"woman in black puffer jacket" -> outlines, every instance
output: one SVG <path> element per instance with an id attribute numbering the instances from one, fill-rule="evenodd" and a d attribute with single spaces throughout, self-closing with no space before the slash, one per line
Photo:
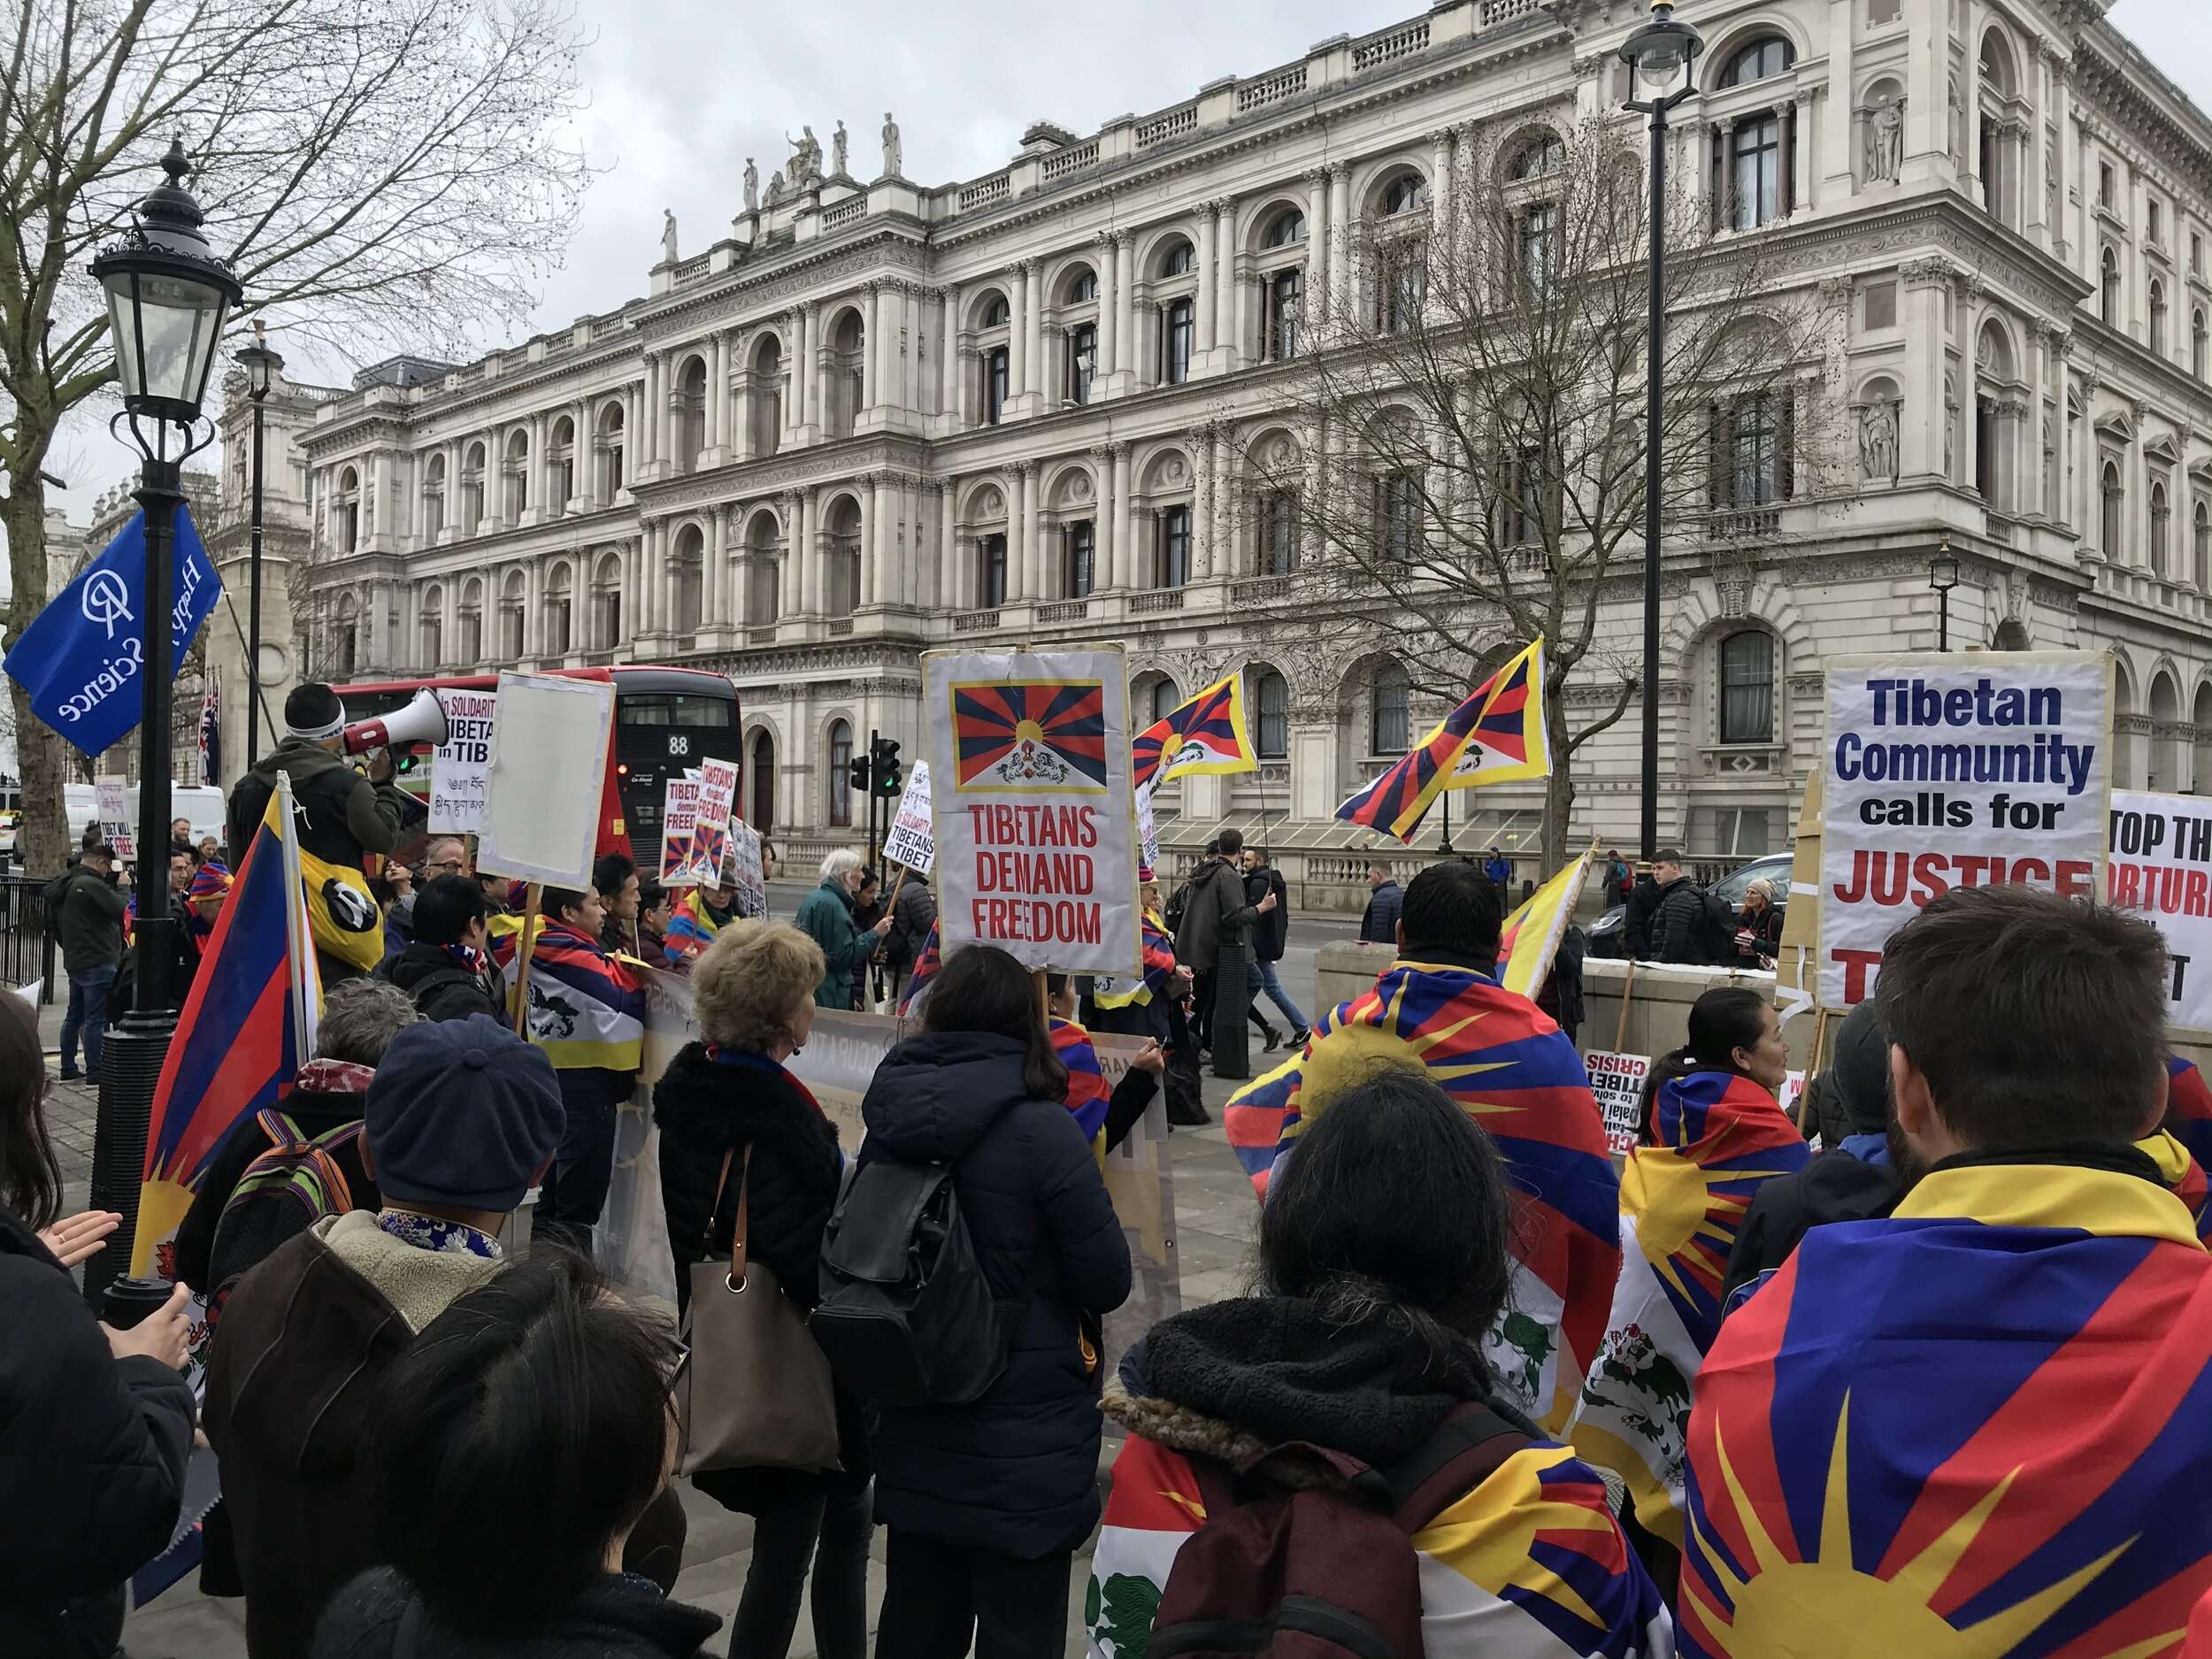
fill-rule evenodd
<path id="1" fill-rule="evenodd" d="M 1081 1329 L 1121 1305 L 1132 1287 L 1128 1248 L 1087 1141 L 1065 1106 L 1066 1072 L 1055 1055 L 1031 974 L 1002 949 L 972 945 L 950 955 L 931 987 L 921 1035 L 895 1046 L 872 1079 L 863 1110 L 868 1133 L 859 1158 L 951 1165 L 958 1203 L 979 1263 L 997 1300 L 1023 1306 L 1004 1371 L 983 1395 L 966 1405 L 885 1405 L 877 1440 L 878 1515 L 888 1528 L 887 1577 L 875 1659 L 936 1659 L 972 1651 L 977 1659 L 1028 1659 L 1060 1652 L 1065 1639 L 1071 1555 L 1097 1523 L 1098 1358 Z"/>
<path id="2" fill-rule="evenodd" d="M 739 920 L 726 926 L 693 967 L 694 1005 L 703 1038 L 680 1050 L 654 1089 L 662 1188 L 680 1302 L 688 1301 L 692 1264 L 731 1249 L 742 1171 L 748 1205 L 749 1258 L 766 1264 L 803 1313 L 818 1302 L 819 1246 L 839 1189 L 841 1163 L 835 1128 L 782 1062 L 803 1045 L 816 1013 L 813 993 L 826 969 L 819 947 L 788 924 Z M 699 1491 L 757 1520 L 752 1561 L 732 1627 L 732 1659 L 783 1659 L 792 1638 L 811 1559 L 815 1642 L 821 1659 L 865 1659 L 867 1553 L 873 1525 L 870 1502 L 869 1425 L 861 1402 L 840 1389 L 837 1399 L 842 1470 L 822 1473 L 776 1469 L 713 1470 L 692 1477 Z"/>

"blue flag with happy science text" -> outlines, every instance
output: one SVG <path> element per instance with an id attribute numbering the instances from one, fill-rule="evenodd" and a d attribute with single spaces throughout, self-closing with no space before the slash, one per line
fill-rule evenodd
<path id="1" fill-rule="evenodd" d="M 99 557 L 37 614 L 17 639 L 1 667 L 27 689 L 34 713 L 87 756 L 96 757 L 134 730 L 142 718 L 146 545 L 145 517 L 142 511 L 134 516 Z M 172 574 L 173 678 L 222 588 L 187 509 L 181 503 L 175 509 Z"/>

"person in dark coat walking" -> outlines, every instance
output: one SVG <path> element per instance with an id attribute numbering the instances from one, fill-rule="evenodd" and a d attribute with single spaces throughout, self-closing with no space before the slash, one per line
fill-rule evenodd
<path id="1" fill-rule="evenodd" d="M 415 898 L 415 939 L 379 970 L 380 975 L 410 996 L 423 1018 L 434 1020 L 464 1019 L 479 1012 L 498 1019 L 504 1013 L 503 1000 L 495 984 L 489 956 L 489 902 L 478 881 L 461 874 L 434 879 Z"/>
<path id="2" fill-rule="evenodd" d="M 897 883 L 891 911 L 893 925 L 884 941 L 886 962 L 891 972 L 890 1004 L 895 1010 L 902 1002 L 917 958 L 930 931 L 937 920 L 937 906 L 926 876 L 910 871 L 903 880 Z"/>
<path id="3" fill-rule="evenodd" d="M 1286 885 L 1280 871 L 1272 866 L 1264 849 L 1246 847 L 1243 856 L 1248 897 L 1256 907 L 1263 897 L 1273 897 L 1272 907 L 1257 915 L 1249 934 L 1253 950 L 1247 967 L 1247 986 L 1250 1002 L 1250 1017 L 1263 1033 L 1266 1051 L 1272 1051 L 1280 1039 L 1260 1014 L 1257 999 L 1264 992 L 1287 1022 L 1290 1046 L 1301 1047 L 1310 1034 L 1307 1019 L 1281 984 L 1278 966 L 1286 949 L 1288 918 Z"/>
<path id="4" fill-rule="evenodd" d="M 724 929 L 695 964 L 691 983 L 702 1040 L 685 1046 L 672 1061 L 654 1090 L 661 1185 L 680 1308 L 688 1302 L 692 1265 L 730 1250 L 741 1194 L 748 1202 L 748 1259 L 765 1265 L 802 1314 L 819 1301 L 819 1249 L 841 1182 L 841 1159 L 835 1127 L 784 1063 L 805 1043 L 817 1013 L 811 992 L 824 971 L 819 947 L 789 924 L 741 920 Z M 752 1558 L 732 1627 L 731 1659 L 785 1659 L 811 1564 L 814 1646 L 821 1659 L 866 1659 L 866 1570 L 874 1523 L 870 1501 L 870 1424 L 861 1401 L 841 1388 L 836 1392 L 841 1470 L 820 1473 L 769 1468 L 704 1471 L 691 1478 L 699 1491 L 730 1509 L 755 1517 Z"/>
<path id="5" fill-rule="evenodd" d="M 876 1659 L 958 1659 L 972 1647 L 976 1659 L 1031 1659 L 1061 1651 L 1065 1638 L 1071 1554 L 1098 1521 L 1099 1358 L 1080 1328 L 1122 1305 L 1132 1286 L 1128 1248 L 1088 1143 L 1064 1104 L 1067 1074 L 1055 1055 L 1030 974 L 1010 954 L 975 945 L 949 955 L 925 1005 L 922 1034 L 895 1046 L 877 1071 L 864 1102 L 863 1165 L 879 1158 L 948 1164 L 977 1258 L 995 1297 L 1019 1310 L 1005 1371 L 968 1405 L 885 1405 L 877 1441 L 877 1517 L 889 1528 L 887 1571 Z"/>
<path id="6" fill-rule="evenodd" d="M 110 1246 L 119 1216 L 96 1211 L 58 1220 L 63 1187 L 42 1110 L 47 1084 L 33 1010 L 15 997 L 0 997 L 0 1289 L 7 1333 L 0 1349 L 0 1647 L 12 1659 L 104 1659 L 118 1650 L 129 1575 L 165 1548 L 179 1516 L 195 1418 L 192 1393 L 181 1375 L 190 1325 L 181 1286 L 165 1308 L 124 1333 L 98 1323 L 68 1270 Z"/>
<path id="7" fill-rule="evenodd" d="M 1263 913 L 1271 913 L 1276 907 L 1271 893 L 1256 902 L 1248 895 L 1241 867 L 1241 833 L 1233 829 L 1222 832 L 1190 878 L 1188 896 L 1174 942 L 1178 961 L 1192 969 L 1195 977 L 1194 1025 L 1201 1048 L 1210 1048 L 1216 994 L 1215 979 L 1222 944 L 1244 942 L 1254 922 Z"/>
<path id="8" fill-rule="evenodd" d="M 683 1355 L 664 1318 L 625 1305 L 578 1256 L 546 1250 L 453 1302 L 387 1370 L 368 1423 L 363 1457 L 383 1472 L 363 1519 L 384 1563 L 346 1585 L 334 1599 L 314 1637 L 313 1659 L 696 1659 L 721 1621 L 712 1613 L 666 1600 L 657 1585 L 612 1569 L 633 1553 L 648 1518 L 666 1497 L 681 1438 L 668 1392 Z"/>
<path id="9" fill-rule="evenodd" d="M 1391 875 L 1388 867 L 1379 863 L 1371 863 L 1367 872 L 1371 895 L 1363 912 L 1358 937 L 1361 941 L 1381 943 L 1396 949 L 1397 928 L 1403 904 L 1403 890 Z"/>
<path id="10" fill-rule="evenodd" d="M 104 842 L 95 841 L 83 848 L 80 859 L 44 888 L 45 905 L 60 944 L 64 968 L 69 980 L 67 1005 L 60 1033 L 60 1075 L 64 1080 L 98 1080 L 111 996 L 123 953 L 123 925 L 129 900 L 118 885 L 113 850 Z M 81 1074 L 77 1063 L 81 1037 L 85 1065 Z"/>
<path id="11" fill-rule="evenodd" d="M 1726 931 L 1725 906 L 1705 893 L 1684 871 L 1679 852 L 1662 851 L 1654 859 L 1653 873 L 1657 896 L 1650 915 L 1648 961 L 1672 964 L 1705 964 L 1714 962 L 1716 956 L 1707 941 L 1713 933 Z"/>

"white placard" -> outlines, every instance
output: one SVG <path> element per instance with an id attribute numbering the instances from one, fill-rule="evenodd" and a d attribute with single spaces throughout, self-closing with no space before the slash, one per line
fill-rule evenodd
<path id="1" fill-rule="evenodd" d="M 136 857 L 134 831 L 130 820 L 127 781 L 119 776 L 95 780 L 96 810 L 102 826 L 103 839 L 111 847 L 119 862 L 135 863 Z"/>
<path id="2" fill-rule="evenodd" d="M 1000 653 L 932 652 L 925 656 L 925 721 L 933 748 L 930 757 L 941 937 L 945 952 L 978 941 L 1002 947 L 1030 968 L 1133 978 L 1141 972 L 1135 881 L 1135 834 L 1125 657 L 1118 645 L 1068 651 Z"/>
<path id="3" fill-rule="evenodd" d="M 1609 1153 L 1617 1156 L 1625 1156 L 1636 1145 L 1641 1120 L 1643 1091 L 1652 1062 L 1647 1056 L 1594 1050 L 1585 1056 L 1590 1087 L 1601 1109 Z"/>
<path id="4" fill-rule="evenodd" d="M 907 784 L 881 854 L 885 862 L 900 864 L 924 879 L 930 874 L 934 860 L 930 767 L 926 761 L 916 761 L 910 771 Z"/>
<path id="5" fill-rule="evenodd" d="M 726 854 L 719 884 L 731 891 L 735 913 L 751 918 L 764 918 L 768 912 L 768 899 L 763 866 L 760 839 L 757 832 L 739 819 L 727 820 Z"/>
<path id="6" fill-rule="evenodd" d="M 664 787 L 661 830 L 662 849 L 659 877 L 665 887 L 691 887 L 699 885 L 699 873 L 690 858 L 701 783 L 695 773 L 669 779 Z"/>
<path id="7" fill-rule="evenodd" d="M 740 772 L 734 762 L 708 758 L 697 771 L 701 784 L 691 848 L 691 862 L 699 881 L 718 881 L 728 854 L 728 821 L 732 818 Z"/>
<path id="8" fill-rule="evenodd" d="M 2108 656 L 2069 652 L 1855 657 L 1829 664 L 1822 874 L 1820 1004 L 1847 1010 L 1873 991 L 1886 941 L 1924 905 L 1954 886 L 2027 884 L 2079 897 L 2096 894 L 2106 854 L 2112 670 Z"/>
<path id="9" fill-rule="evenodd" d="M 485 805 L 489 791 L 491 750 L 497 698 L 496 692 L 448 689 L 438 693 L 450 727 L 449 741 L 434 749 L 427 827 L 431 833 L 478 833 L 482 830 Z"/>
<path id="10" fill-rule="evenodd" d="M 2159 929 L 2166 941 L 2170 960 L 2168 1017 L 2172 1028 L 2212 1033 L 2212 804 L 2196 797 L 2116 790 L 2111 795 L 2108 895 L 2113 905 L 2139 913 Z"/>
<path id="11" fill-rule="evenodd" d="M 1778 1102 L 1784 1113 L 1794 1121 L 1798 1121 L 1798 1109 L 1802 1098 L 1807 1080 L 1807 1072 L 1801 1071 L 1789 1071 L 1786 1074 L 1785 1079 L 1778 1097 Z"/>
<path id="12" fill-rule="evenodd" d="M 1142 864 L 1157 873 L 1160 856 L 1157 832 L 1154 814 L 1151 786 L 1148 785 L 1138 789 L 1135 797 Z"/>
<path id="13" fill-rule="evenodd" d="M 501 672 L 497 681 L 498 712 L 493 733 L 489 786 L 477 863 L 482 872 L 575 889 L 588 886 L 596 840 L 614 699 L 611 681 Z"/>

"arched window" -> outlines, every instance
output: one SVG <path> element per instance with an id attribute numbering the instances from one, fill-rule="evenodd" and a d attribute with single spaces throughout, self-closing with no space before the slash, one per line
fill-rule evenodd
<path id="1" fill-rule="evenodd" d="M 357 549 L 360 536 L 359 475 L 354 468 L 347 467 L 340 473 L 337 496 L 339 542 L 340 551 L 349 553 Z"/>
<path id="2" fill-rule="evenodd" d="M 851 795 L 849 775 L 853 759 L 852 727 L 842 719 L 833 721 L 828 732 L 826 775 L 827 800 L 827 821 L 832 826 L 847 827 L 852 823 Z"/>
<path id="3" fill-rule="evenodd" d="M 2200 500 L 2196 504 L 2193 519 L 2193 580 L 2200 591 L 2212 592 L 2212 503 Z"/>
<path id="4" fill-rule="evenodd" d="M 1371 752 L 1378 756 L 1403 754 L 1409 746 L 1410 688 L 1408 672 L 1395 662 L 1386 662 L 1376 669 L 1372 683 L 1372 710 L 1371 722 Z"/>
<path id="5" fill-rule="evenodd" d="M 615 495 L 627 482 L 625 468 L 624 411 L 620 403 L 611 403 L 603 408 L 600 418 L 598 442 L 601 466 L 598 500 L 601 504 L 611 504 Z M 765 452 L 773 453 L 772 444 Z"/>
<path id="6" fill-rule="evenodd" d="M 1173 711 L 1182 701 L 1178 685 L 1172 679 L 1164 677 L 1154 683 L 1150 689 L 1148 723 L 1156 724 Z"/>
<path id="7" fill-rule="evenodd" d="M 1279 213 L 1270 224 L 1263 239 L 1263 246 L 1271 250 L 1289 246 L 1305 240 L 1307 234 L 1305 216 L 1296 209 L 1290 209 Z"/>
<path id="8" fill-rule="evenodd" d="M 2162 481 L 2154 480 L 2150 486 L 2148 498 L 2150 519 L 2150 565 L 2153 573 L 2162 578 L 2172 576 L 2168 565 L 2170 519 L 2169 499 L 2165 486 Z"/>
<path id="9" fill-rule="evenodd" d="M 2101 260 L 2101 297 L 2100 312 L 2102 322 L 2116 328 L 2119 324 L 2120 296 L 2121 280 L 2118 260 L 2115 250 L 2108 246 L 2103 250 Z"/>
<path id="10" fill-rule="evenodd" d="M 1097 279 L 1094 272 L 1087 268 L 1079 273 L 1068 286 L 1064 303 L 1071 305 L 1096 301 L 1099 293 Z"/>
<path id="11" fill-rule="evenodd" d="M 1010 311 L 1008 301 L 1002 295 L 994 295 L 985 309 L 979 326 L 985 330 L 1010 326 Z"/>
<path id="12" fill-rule="evenodd" d="M 1264 496 L 1260 504 L 1258 573 L 1263 576 L 1288 575 L 1297 568 L 1297 500 L 1289 490 L 1275 490 Z"/>
<path id="13" fill-rule="evenodd" d="M 1392 180 L 1384 192 L 1381 201 L 1381 213 L 1386 216 L 1394 216 L 1425 208 L 1431 199 L 1428 180 L 1420 174 L 1409 173 Z"/>
<path id="14" fill-rule="evenodd" d="M 1264 759 L 1286 757 L 1288 751 L 1288 703 L 1286 682 L 1279 673 L 1269 669 L 1259 673 L 1254 683 L 1254 700 L 1257 711 L 1256 749 L 1258 757 Z"/>
<path id="15" fill-rule="evenodd" d="M 980 584 L 978 603 L 982 609 L 993 609 L 1005 603 L 1008 572 L 1008 537 L 1002 533 L 984 537 L 979 546 Z"/>
<path id="16" fill-rule="evenodd" d="M 2122 545 L 2124 497 L 2120 472 L 2116 463 L 2108 460 L 2103 466 L 2101 475 L 2101 552 L 2108 561 L 2117 560 Z"/>
<path id="17" fill-rule="evenodd" d="M 1194 253 L 1191 243 L 1187 240 L 1179 239 L 1164 252 L 1160 264 L 1160 274 L 1164 277 L 1174 277 L 1189 274 L 1194 270 Z"/>
<path id="18" fill-rule="evenodd" d="M 1094 592 L 1095 563 L 1095 521 L 1087 518 L 1068 525 L 1066 534 L 1065 595 L 1070 599 L 1086 598 Z"/>
<path id="19" fill-rule="evenodd" d="M 1741 47 L 1728 59 L 1717 83 L 1722 88 L 1738 87 L 1786 73 L 1794 65 L 1794 48 L 1786 38 L 1778 35 L 1758 38 Z"/>
<path id="20" fill-rule="evenodd" d="M 1728 635 L 1720 643 L 1718 741 L 1724 744 L 1772 742 L 1774 664 L 1772 636 L 1762 630 L 1748 629 Z"/>
<path id="21" fill-rule="evenodd" d="M 1558 171 L 1564 162 L 1564 146 L 1557 136 L 1548 132 L 1528 141 L 1516 152 L 1509 171 L 1511 180 L 1518 182 L 1539 178 Z"/>

